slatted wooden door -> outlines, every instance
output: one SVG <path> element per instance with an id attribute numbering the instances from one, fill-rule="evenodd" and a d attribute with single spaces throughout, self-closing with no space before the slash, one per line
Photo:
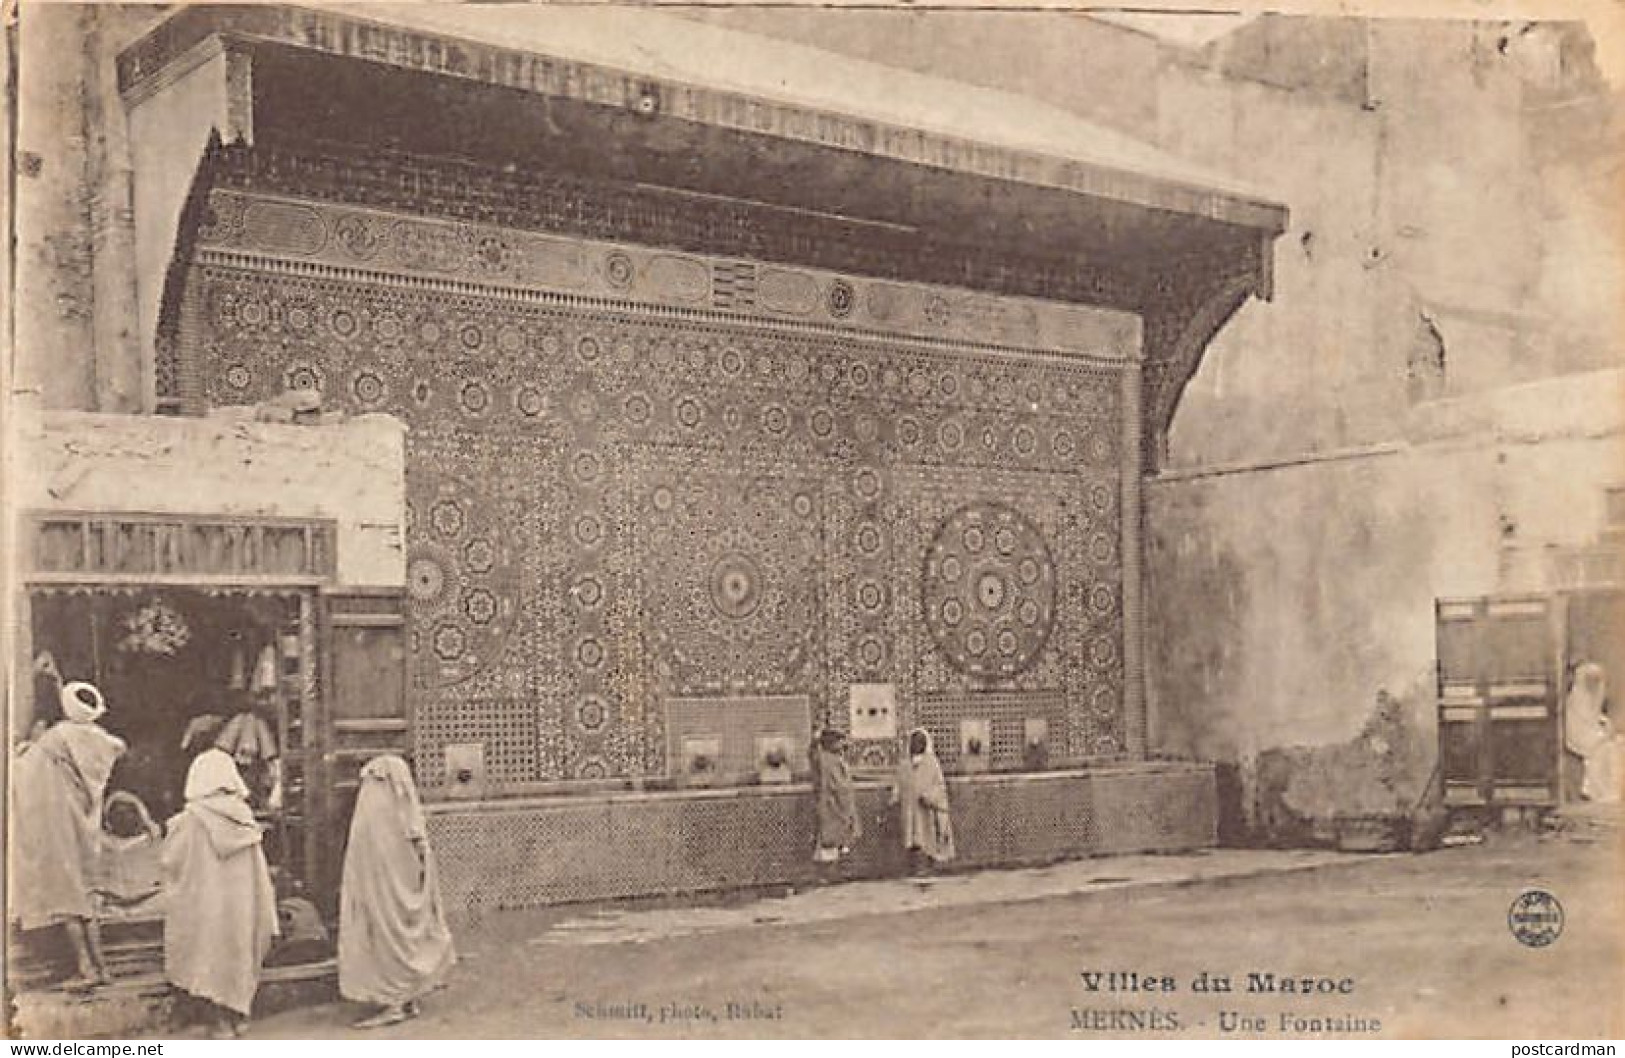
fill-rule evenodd
<path id="1" fill-rule="evenodd" d="M 1553 805 L 1558 801 L 1560 752 L 1558 631 L 1550 598 L 1522 596 L 1438 601 L 1436 609 L 1440 756 L 1447 805 Z"/>
<path id="2" fill-rule="evenodd" d="M 328 592 L 323 597 L 324 638 L 327 643 L 324 688 L 322 804 L 314 806 L 326 825 L 320 828 L 319 889 L 326 910 L 334 910 L 360 767 L 374 756 L 391 752 L 410 760 L 410 725 L 407 711 L 405 625 L 402 593 L 393 590 Z"/>

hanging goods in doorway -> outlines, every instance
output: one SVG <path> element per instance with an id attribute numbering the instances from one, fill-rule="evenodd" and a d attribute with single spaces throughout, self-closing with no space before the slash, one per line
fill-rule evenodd
<path id="1" fill-rule="evenodd" d="M 183 616 L 161 600 L 154 600 L 124 618 L 125 635 L 119 640 L 119 649 L 127 653 L 172 657 L 191 640 L 191 632 Z"/>

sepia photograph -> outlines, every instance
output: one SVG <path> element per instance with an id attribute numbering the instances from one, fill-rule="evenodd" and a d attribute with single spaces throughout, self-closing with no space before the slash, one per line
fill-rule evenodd
<path id="1" fill-rule="evenodd" d="M 3 410 L 4 1022 L 9 1040 L 1511 1040 L 1586 1043 L 1625 1035 L 1625 5 L 1098 7 L 1081 4 L 149 3 L 7 3 Z"/>

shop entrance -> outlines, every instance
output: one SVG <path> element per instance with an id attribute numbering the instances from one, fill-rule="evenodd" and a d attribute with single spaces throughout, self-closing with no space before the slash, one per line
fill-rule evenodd
<path id="1" fill-rule="evenodd" d="M 311 720 L 314 714 L 316 648 L 314 594 L 310 591 L 166 586 L 160 588 L 86 587 L 34 589 L 30 601 L 32 650 L 37 658 L 49 653 L 63 679 L 92 681 L 103 691 L 110 708 L 102 724 L 129 745 L 109 783 L 104 829 L 108 836 L 102 894 L 110 914 L 140 915 L 158 891 L 157 845 L 150 824 L 160 824 L 182 808 L 185 776 L 193 755 L 215 744 L 233 754 L 251 790 L 253 808 L 265 827 L 265 847 L 279 896 L 307 895 L 314 884 L 312 834 L 307 799 Z M 37 681 L 34 724 L 51 720 L 50 680 Z"/>
<path id="2" fill-rule="evenodd" d="M 108 783 L 93 888 L 113 987 L 139 991 L 163 973 L 162 826 L 184 803 L 185 777 L 195 755 L 213 744 L 231 753 L 249 786 L 277 893 L 283 935 L 268 955 L 262 980 L 303 981 L 332 972 L 331 926 L 336 916 L 344 846 L 360 765 L 380 753 L 410 754 L 410 725 L 404 709 L 405 653 L 401 590 L 393 586 L 340 586 L 337 579 L 335 525 L 325 520 L 110 512 L 29 512 L 24 557 L 27 613 L 19 625 L 17 665 L 41 668 L 17 696 L 13 734 L 19 742 L 60 716 L 57 692 L 61 681 L 88 680 L 102 691 L 110 708 L 100 723 L 128 744 Z M 34 1024 L 51 1024 L 55 987 L 68 963 L 63 930 L 18 931 L 5 983 L 11 998 L 28 996 Z"/>

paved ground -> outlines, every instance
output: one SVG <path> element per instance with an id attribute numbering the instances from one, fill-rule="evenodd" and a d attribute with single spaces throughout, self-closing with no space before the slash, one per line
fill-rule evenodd
<path id="1" fill-rule="evenodd" d="M 1622 1034 L 1625 868 L 1615 828 L 1581 824 L 1564 834 L 1503 834 L 1484 844 L 1421 855 L 1353 857 L 1322 853 L 1215 852 L 1192 856 L 1106 858 L 1033 871 L 989 872 L 919 884 L 903 880 L 838 886 L 770 899 L 742 898 L 685 906 L 508 912 L 458 929 L 463 960 L 448 987 L 428 999 L 424 1018 L 375 1035 L 407 1037 L 1050 1037 L 1278 1035 L 1587 1038 Z M 1508 931 L 1508 906 L 1522 890 L 1537 886 L 1557 894 L 1566 915 L 1563 933 L 1549 948 L 1524 947 Z M 354 1007 L 333 1003 L 264 1019 L 250 1034 L 264 1038 L 349 1036 Z M 1246 994 L 1248 973 L 1312 978 L 1327 994 Z M 1230 976 L 1237 991 L 1222 995 L 1191 990 L 1201 973 Z M 1113 972 L 1119 977 L 1090 992 L 1083 974 Z M 1129 990 L 1131 972 L 1142 986 L 1171 984 L 1173 992 Z"/>

